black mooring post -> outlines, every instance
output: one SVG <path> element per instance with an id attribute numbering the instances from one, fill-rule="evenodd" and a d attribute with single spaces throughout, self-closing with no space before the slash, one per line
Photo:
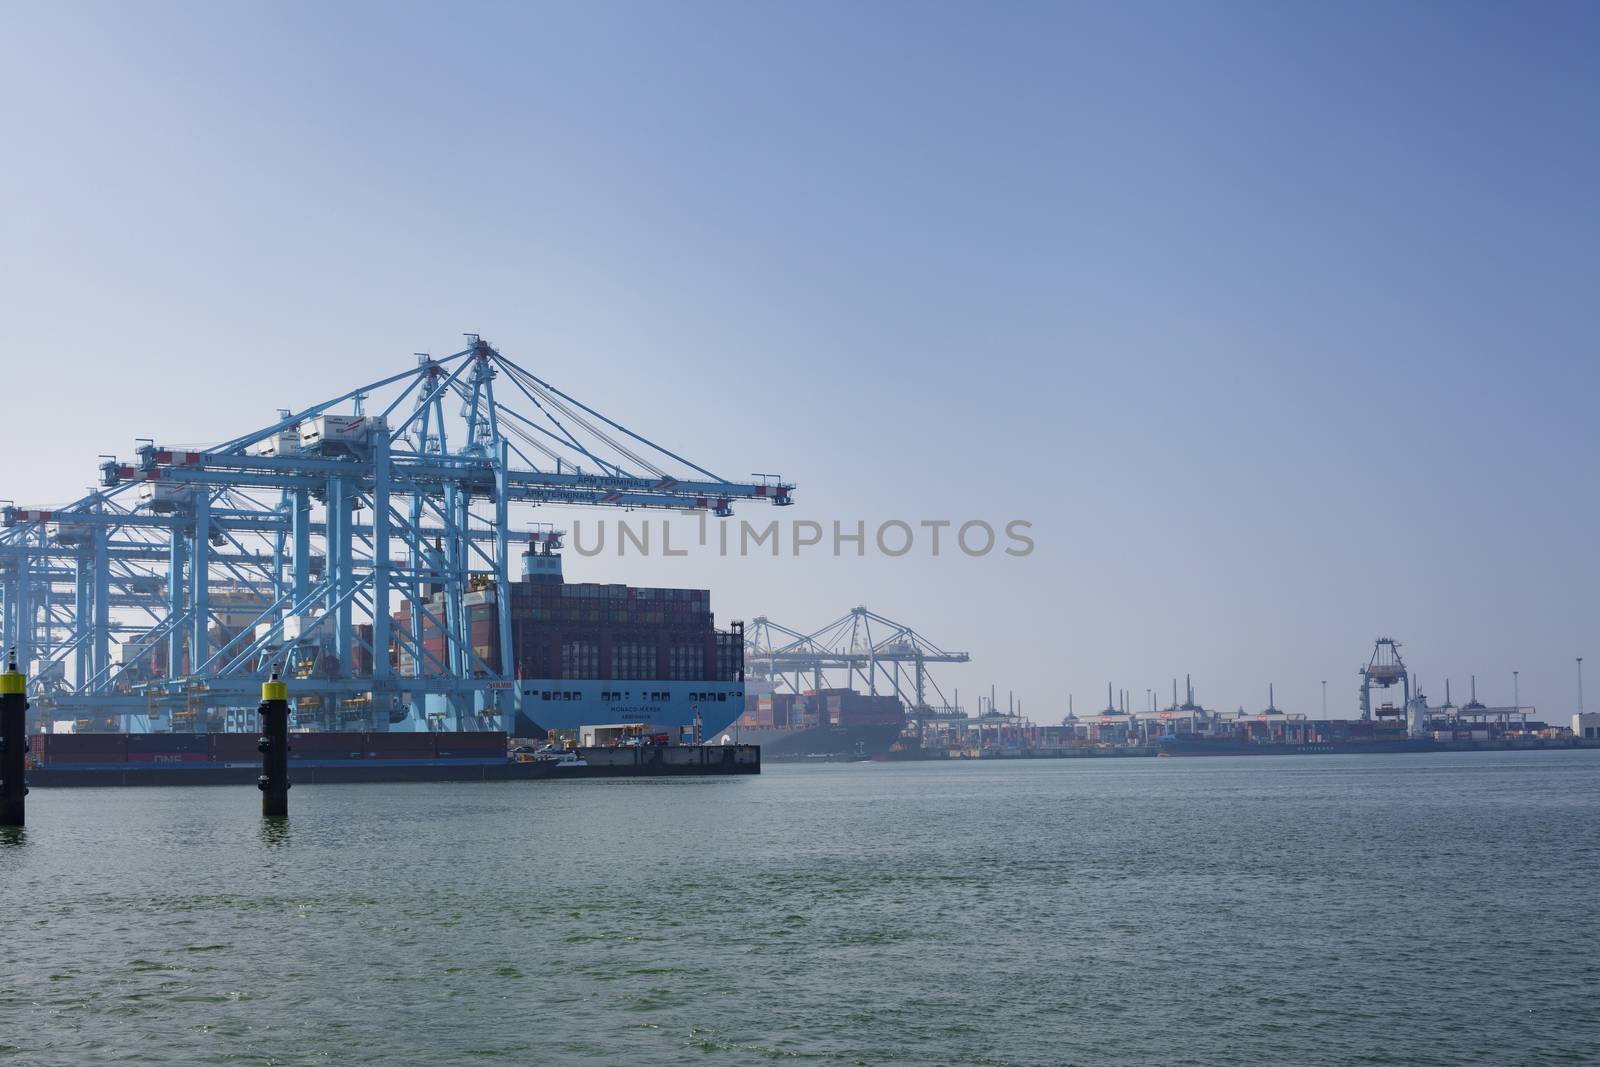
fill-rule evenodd
<path id="1" fill-rule="evenodd" d="M 262 774 L 258 780 L 258 786 L 262 793 L 262 813 L 264 817 L 288 817 L 288 756 L 289 752 L 287 687 L 274 671 L 270 680 L 262 685 L 262 702 L 259 707 L 263 733 L 258 742 L 258 748 L 263 756 Z"/>
<path id="2" fill-rule="evenodd" d="M 25 782 L 25 757 L 29 747 L 26 730 L 26 677 L 19 672 L 13 650 L 5 671 L 0 677 L 0 826 L 23 826 L 25 822 L 25 798 L 28 791 Z"/>

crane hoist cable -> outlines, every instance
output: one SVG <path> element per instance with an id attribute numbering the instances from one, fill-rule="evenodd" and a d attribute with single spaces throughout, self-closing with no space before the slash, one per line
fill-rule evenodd
<path id="1" fill-rule="evenodd" d="M 701 466 L 647 439 L 598 412 L 520 367 L 496 351 L 494 357 L 498 365 L 519 372 L 524 377 L 532 380 L 545 390 L 576 406 L 621 433 L 647 447 L 655 453 L 677 462 L 708 479 L 715 481 L 725 481 L 721 477 Z"/>
<path id="2" fill-rule="evenodd" d="M 513 381 L 518 387 L 551 423 L 557 427 L 570 445 L 588 458 L 592 460 L 603 470 L 617 476 L 627 476 L 616 464 L 596 455 L 581 443 L 566 426 L 547 409 L 536 394 L 528 390 L 522 382 L 513 375 Z M 513 415 L 548 436 L 558 440 L 557 435 L 509 408 L 504 408 L 505 412 Z"/>
<path id="3" fill-rule="evenodd" d="M 523 374 L 519 368 L 513 375 L 527 378 L 520 383 L 541 398 L 541 406 L 556 410 L 606 444 L 618 454 L 626 458 L 660 478 L 667 477 L 665 470 L 629 448 L 601 429 L 591 420 L 578 412 L 574 406 L 563 401 L 536 379 Z"/>

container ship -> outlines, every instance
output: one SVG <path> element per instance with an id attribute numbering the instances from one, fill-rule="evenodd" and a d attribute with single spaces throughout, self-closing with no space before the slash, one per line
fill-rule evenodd
<path id="1" fill-rule="evenodd" d="M 503 647 L 510 650 L 517 701 L 502 690 L 492 695 L 515 708 L 512 737 L 538 741 L 554 736 L 577 746 L 597 730 L 625 730 L 660 766 L 720 765 L 721 755 L 692 755 L 701 739 L 722 740 L 744 709 L 743 627 L 716 629 L 708 590 L 565 582 L 557 540 L 535 534 L 524 556 L 521 579 L 510 584 L 509 641 L 501 641 L 499 604 L 487 576 L 471 576 L 460 606 L 469 623 L 472 656 L 492 672 L 500 672 Z M 386 712 L 361 695 L 334 702 L 309 693 L 295 699 L 292 715 L 294 765 L 318 780 L 449 780 L 508 762 L 508 742 L 499 711 L 481 706 L 465 716 L 431 693 L 421 705 Z M 40 784 L 114 774 L 175 783 L 238 778 L 237 769 L 259 767 L 254 707 L 209 712 L 149 733 L 104 732 L 99 721 L 80 721 L 77 732 L 36 734 L 32 740 Z M 426 587 L 415 619 L 408 600 L 393 619 L 395 631 L 419 636 L 422 664 L 396 639 L 387 651 L 395 674 L 425 678 L 451 660 L 441 621 L 449 610 L 443 585 Z M 287 642 L 281 653 L 290 679 L 337 677 L 340 663 L 323 648 L 325 625 L 315 615 L 285 621 Z M 355 679 L 372 677 L 371 626 L 356 627 L 366 646 L 357 645 L 353 673 Z M 505 777 L 536 776 L 549 768 L 504 771 Z"/>
<path id="2" fill-rule="evenodd" d="M 746 693 L 743 713 L 723 734 L 730 741 L 760 745 L 765 759 L 788 760 L 817 759 L 887 759 L 899 743 L 907 722 L 903 707 L 896 696 L 864 695 L 849 689 L 810 690 L 799 693 L 773 693 L 768 684 L 751 683 L 752 692 Z"/>
<path id="3" fill-rule="evenodd" d="M 558 541 L 534 535 L 523 556 L 522 579 L 510 584 L 510 640 L 500 641 L 497 595 L 487 576 L 472 579 L 462 602 L 469 624 L 472 655 L 493 672 L 501 671 L 501 647 L 509 647 L 521 706 L 515 716 L 515 735 L 541 737 L 550 732 L 571 733 L 587 725 L 624 722 L 648 724 L 650 733 L 668 733 L 673 739 L 718 736 L 742 713 L 744 702 L 744 637 L 741 623 L 723 631 L 715 628 L 709 590 L 565 582 Z M 394 619 L 395 628 L 420 635 L 425 661 L 421 669 L 397 641 L 391 652 L 392 662 L 400 675 L 427 674 L 428 662 L 447 663 L 447 641 L 440 624 L 447 607 L 442 587 L 431 588 L 415 622 L 408 601 Z M 391 730 L 436 730 L 447 719 L 441 710 L 419 722 L 414 714 L 390 726 Z"/>

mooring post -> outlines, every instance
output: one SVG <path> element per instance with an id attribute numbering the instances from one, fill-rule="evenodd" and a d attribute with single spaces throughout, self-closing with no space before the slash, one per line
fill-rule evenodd
<path id="1" fill-rule="evenodd" d="M 287 688 L 275 669 L 269 681 L 262 684 L 262 701 L 259 707 L 263 733 L 257 743 L 263 758 L 262 772 L 257 785 L 262 792 L 262 813 L 265 818 L 288 817 L 288 757 L 289 753 Z"/>
<path id="2" fill-rule="evenodd" d="M 25 798 L 28 791 L 25 782 L 25 758 L 29 747 L 26 729 L 26 678 L 18 669 L 14 648 L 10 654 L 5 672 L 0 675 L 0 826 L 22 826 L 25 822 Z"/>

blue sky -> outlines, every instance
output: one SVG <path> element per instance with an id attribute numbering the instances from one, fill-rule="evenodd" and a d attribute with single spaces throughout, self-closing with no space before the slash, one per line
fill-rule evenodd
<path id="1" fill-rule="evenodd" d="M 222 440 L 283 406 L 316 400 L 481 332 L 515 359 L 630 425 L 730 476 L 777 470 L 801 483 L 794 519 L 1030 519 L 1038 546 L 1027 559 L 586 560 L 575 577 L 710 585 L 722 619 L 763 614 L 804 628 L 864 603 L 976 656 L 954 685 L 1014 688 L 1037 719 L 1097 698 L 1108 679 L 1137 693 L 1192 670 L 1208 703 L 1257 706 L 1275 681 L 1280 705 L 1313 712 L 1325 677 L 1334 711 L 1353 710 L 1355 671 L 1379 633 L 1397 636 L 1430 692 L 1477 671 L 1482 697 L 1508 700 L 1512 668 L 1543 713 L 1572 710 L 1572 658 L 1595 646 L 1600 571 L 1594 555 L 1600 155 L 1600 12 L 1588 4 L 697 4 L 551 5 L 43 5 L 11 10 L 0 50 L 7 165 L 0 169 L 0 352 L 14 397 L 3 496 L 33 504 L 69 500 L 92 480 L 94 456 L 151 435 L 171 444 Z"/>

